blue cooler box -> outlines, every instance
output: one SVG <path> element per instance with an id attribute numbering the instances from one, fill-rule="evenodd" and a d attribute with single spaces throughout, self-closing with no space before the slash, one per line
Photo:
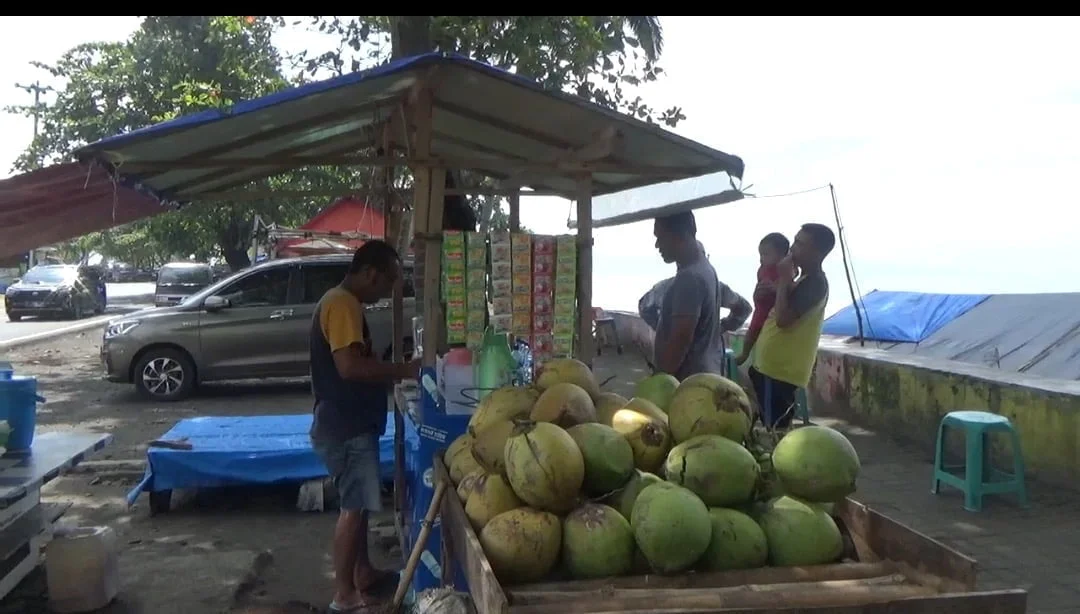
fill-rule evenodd
<path id="1" fill-rule="evenodd" d="M 418 423 L 412 416 L 405 415 L 406 429 L 414 429 L 419 433 L 418 441 L 411 444 L 407 443 L 406 456 L 405 523 L 407 554 L 411 551 L 419 535 L 423 521 L 434 494 L 434 478 L 433 460 L 437 451 L 444 450 L 458 437 L 466 432 L 470 415 L 447 415 L 427 391 L 421 386 L 420 414 Z M 437 518 L 430 532 L 412 581 L 411 590 L 417 593 L 427 589 L 442 586 L 442 567 L 441 518 Z M 453 575 L 455 590 L 468 591 L 463 571 L 456 563 Z M 457 496 L 451 484 L 445 496 Z M 426 368 L 422 372 L 434 377 L 434 369 Z"/>

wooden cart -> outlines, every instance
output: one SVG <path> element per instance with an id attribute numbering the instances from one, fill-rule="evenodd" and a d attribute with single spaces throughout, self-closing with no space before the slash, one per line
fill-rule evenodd
<path id="1" fill-rule="evenodd" d="M 575 614 L 582 613 L 657 614 L 794 612 L 948 614 L 1020 614 L 1026 611 L 1026 590 L 976 591 L 976 561 L 850 498 L 836 506 L 835 515 L 842 521 L 853 547 L 855 561 L 813 567 L 771 568 L 724 572 L 694 573 L 668 577 L 655 575 L 503 586 L 499 584 L 457 497 L 444 464 L 437 458 L 434 463 L 437 480 L 448 483 L 450 492 L 442 500 L 442 582 L 449 585 L 455 564 L 461 566 L 478 614 Z"/>

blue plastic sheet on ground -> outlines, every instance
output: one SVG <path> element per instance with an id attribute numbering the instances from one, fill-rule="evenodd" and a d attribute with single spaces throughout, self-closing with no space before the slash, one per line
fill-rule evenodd
<path id="1" fill-rule="evenodd" d="M 237 417 L 201 417 L 182 420 L 159 439 L 166 440 L 186 439 L 192 450 L 178 450 L 151 448 L 148 453 L 147 473 L 143 480 L 127 497 L 129 504 L 133 504 L 141 492 L 305 481 L 324 477 L 328 474 L 325 466 L 313 451 L 309 437 L 313 416 L 309 413 L 293 415 Z M 392 481 L 394 468 L 394 419 L 390 414 L 386 431 L 380 439 L 380 473 L 384 481 Z M 406 439 L 419 437 L 413 429 L 406 429 Z"/>
<path id="2" fill-rule="evenodd" d="M 863 313 L 864 336 L 867 340 L 918 343 L 949 323 L 988 299 L 990 295 L 961 295 L 882 291 L 875 290 L 862 298 L 859 303 Z M 858 336 L 858 327 L 855 309 L 849 305 L 826 320 L 821 331 L 825 334 L 844 336 Z"/>

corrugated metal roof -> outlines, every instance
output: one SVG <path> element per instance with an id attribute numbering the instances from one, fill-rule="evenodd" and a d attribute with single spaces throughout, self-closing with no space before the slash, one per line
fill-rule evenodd
<path id="1" fill-rule="evenodd" d="M 113 165 L 123 180 L 148 188 L 165 200 L 187 201 L 213 198 L 253 181 L 320 160 L 339 160 L 373 146 L 377 126 L 399 111 L 399 103 L 420 82 L 434 78 L 432 157 L 446 160 L 468 160 L 468 168 L 495 177 L 507 177 L 509 166 L 531 165 L 528 173 L 515 176 L 525 186 L 576 195 L 575 179 L 568 170 L 537 170 L 535 165 L 551 165 L 573 151 L 588 147 L 600 133 L 615 131 L 617 144 L 611 156 L 593 162 L 594 194 L 605 194 L 680 178 L 720 172 L 742 178 L 743 160 L 568 94 L 546 90 L 530 80 L 461 56 L 429 54 L 393 62 L 376 68 L 301 86 L 238 104 L 229 109 L 205 111 L 92 143 L 78 152 L 81 159 L 93 158 Z"/>
<path id="2" fill-rule="evenodd" d="M 17 255 L 38 247 L 74 238 L 94 231 L 117 226 L 167 210 L 156 198 L 117 183 L 106 170 L 98 166 L 66 163 L 30 172 L 0 181 L 0 258 Z"/>

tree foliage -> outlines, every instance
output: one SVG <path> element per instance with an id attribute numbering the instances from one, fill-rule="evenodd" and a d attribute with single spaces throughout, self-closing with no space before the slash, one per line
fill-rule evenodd
<path id="1" fill-rule="evenodd" d="M 660 122 L 673 127 L 686 116 L 680 106 L 658 111 L 631 91 L 638 85 L 658 79 L 664 72 L 658 64 L 664 41 L 658 16 L 312 16 L 306 25 L 336 41 L 325 50 L 305 50 L 288 58 L 309 77 L 355 71 L 393 59 L 435 51 L 457 53 L 533 79 L 548 88 L 568 92 L 651 123 Z M 505 227 L 509 220 L 502 199 L 492 209 L 491 228 Z M 486 198 L 470 197 L 471 204 L 478 213 L 484 208 Z"/>
<path id="2" fill-rule="evenodd" d="M 433 51 L 457 53 L 534 79 L 546 87 L 576 94 L 597 103 L 651 122 L 660 122 L 673 127 L 685 117 L 680 106 L 658 111 L 629 90 L 644 82 L 656 80 L 663 72 L 658 62 L 663 49 L 663 33 L 656 16 L 377 16 L 312 16 L 309 23 L 311 27 L 341 41 L 336 47 L 315 53 L 304 51 L 290 58 L 311 75 L 325 69 L 337 74 L 359 69 L 397 57 Z"/>
<path id="3" fill-rule="evenodd" d="M 674 126 L 685 117 L 680 107 L 656 110 L 632 92 L 636 85 L 659 78 L 663 37 L 658 17 L 631 16 L 313 16 L 291 26 L 305 25 L 326 35 L 329 44 L 326 50 L 307 50 L 284 59 L 271 41 L 274 33 L 287 26 L 281 16 L 151 16 L 126 42 L 88 43 L 69 50 L 54 64 L 35 64 L 52 76 L 59 88 L 53 102 L 7 109 L 26 116 L 40 114 L 41 131 L 15 165 L 18 171 L 70 159 L 72 151 L 85 144 L 182 115 L 265 95 L 298 81 L 368 68 L 396 57 L 435 51 L 458 53 L 534 79 L 545 87 L 573 93 L 644 120 Z M 246 252 L 255 215 L 289 227 L 309 219 L 325 203 L 293 198 L 269 198 L 257 201 L 197 203 L 178 211 L 78 240 L 69 247 L 74 253 L 94 249 L 122 259 L 151 263 L 177 256 L 205 258 L 221 254 L 234 269 L 249 264 Z M 370 172 L 326 167 L 294 172 L 258 182 L 262 187 L 344 193 L 366 184 Z M 488 227 L 505 228 L 508 222 L 502 199 L 496 199 Z M 480 213 L 489 198 L 471 198 L 473 208 Z"/>
<path id="4" fill-rule="evenodd" d="M 88 43 L 69 50 L 54 64 L 35 64 L 64 85 L 58 90 L 54 101 L 41 107 L 18 107 L 9 110 L 26 115 L 40 112 L 41 132 L 15 165 L 18 171 L 68 159 L 79 146 L 113 135 L 210 108 L 221 108 L 285 88 L 290 84 L 281 68 L 281 58 L 270 38 L 283 23 L 280 17 L 186 16 L 146 17 L 129 40 L 119 43 Z M 286 225 L 300 224 L 310 218 L 324 202 L 270 198 L 257 201 L 195 203 L 177 212 L 130 224 L 124 228 L 105 232 L 98 244 L 112 257 L 152 262 L 193 255 L 201 260 L 220 255 L 235 269 L 247 265 L 254 215 Z M 267 181 L 274 188 L 331 190 L 353 188 L 361 177 L 346 169 L 318 168 L 290 173 Z"/>

